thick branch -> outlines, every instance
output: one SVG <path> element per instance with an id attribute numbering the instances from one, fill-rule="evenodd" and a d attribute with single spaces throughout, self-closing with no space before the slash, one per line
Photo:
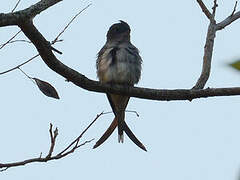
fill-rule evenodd
<path id="1" fill-rule="evenodd" d="M 80 87 L 90 91 L 101 92 L 108 92 L 136 97 L 140 98 L 156 100 L 164 100 L 168 101 L 173 100 L 190 100 L 196 98 L 206 97 L 213 96 L 217 96 L 240 95 L 240 90 L 238 93 L 238 89 L 234 88 L 226 89 L 223 88 L 219 89 L 193 90 L 162 90 L 143 88 L 136 88 L 126 87 L 118 85 L 112 86 L 105 84 L 100 84 L 99 82 L 91 80 L 87 78 L 83 75 L 72 69 L 68 67 L 59 61 L 52 52 L 50 44 L 41 34 L 32 23 L 31 19 L 26 19 L 17 23 L 24 33 L 30 40 L 34 44 L 43 60 L 52 70 L 64 77 L 69 81 Z M 216 25 L 214 21 L 211 21 L 208 29 L 208 33 L 206 41 L 204 56 L 203 70 L 201 76 L 198 81 L 195 87 L 196 89 L 203 88 L 205 84 L 208 79 L 210 72 L 212 54 L 213 48 L 216 29 Z"/>
<path id="2" fill-rule="evenodd" d="M 212 55 L 213 51 L 214 41 L 216 34 L 216 24 L 215 17 L 217 5 L 217 0 L 214 0 L 214 4 L 212 10 L 213 8 L 213 13 L 211 14 L 205 5 L 201 0 L 197 0 L 202 10 L 208 18 L 210 22 L 208 28 L 208 30 L 205 44 L 204 49 L 203 63 L 202 67 L 202 71 L 200 76 L 196 84 L 193 88 L 194 89 L 203 89 L 210 75 L 211 67 Z"/>
<path id="3" fill-rule="evenodd" d="M 231 24 L 231 23 L 240 18 L 240 11 L 239 11 L 234 14 L 228 17 L 227 18 L 216 25 L 216 30 L 220 30 Z"/>
<path id="4" fill-rule="evenodd" d="M 202 71 L 200 76 L 196 84 L 193 88 L 194 89 L 203 89 L 210 75 L 211 67 L 212 55 L 213 51 L 214 41 L 216 34 L 216 26 L 215 21 L 211 21 L 209 25 L 208 30 L 207 36 L 204 48 L 204 55 L 203 60 Z"/>
<path id="5" fill-rule="evenodd" d="M 38 14 L 50 7 L 59 2 L 63 0 L 41 0 L 41 1 L 31 6 L 30 7 L 20 11 L 17 11 L 13 13 L 9 13 L 5 14 L 6 13 L 0 13 L 0 27 L 12 25 L 16 25 L 21 21 L 23 21 L 27 19 L 32 19 Z"/>
<path id="6" fill-rule="evenodd" d="M 84 89 L 91 91 L 100 92 L 105 92 L 103 93 L 109 92 L 117 94 L 127 95 L 129 96 L 147 99 L 168 101 L 173 100 L 191 100 L 197 98 L 215 96 L 219 96 L 240 95 L 240 88 L 222 88 L 216 89 L 194 90 L 162 90 L 143 88 L 139 88 L 135 87 L 133 88 L 129 87 L 127 88 L 123 86 L 117 85 L 112 86 L 107 84 L 102 84 L 96 81 L 91 80 L 86 77 L 78 72 L 68 67 L 59 61 L 51 51 L 51 47 L 49 43 L 41 34 L 36 28 L 31 21 L 27 21 L 20 25 L 20 27 L 24 33 L 32 42 L 34 44 L 43 60 L 51 69 L 67 79 L 67 80 Z M 213 41 L 215 34 L 215 30 L 214 33 L 207 37 L 211 39 L 206 41 L 211 44 L 206 44 L 206 48 L 213 48 Z M 205 58 L 212 58 L 211 49 Z M 209 28 L 213 31 L 214 29 Z M 211 31 L 208 33 L 212 33 Z"/>
<path id="7" fill-rule="evenodd" d="M 31 18 L 45 9 L 60 1 L 58 0 L 43 0 L 38 3 L 22 11 L 15 12 L 20 14 L 24 14 L 24 21 L 17 19 L 16 25 L 17 23 L 24 33 L 31 41 L 34 44 L 43 60 L 51 69 L 67 79 L 69 81 L 73 82 L 74 84 L 87 90 L 98 92 L 109 92 L 119 94 L 127 95 L 140 98 L 159 100 L 190 100 L 196 98 L 211 96 L 235 95 L 240 94 L 234 89 L 218 89 L 196 90 L 162 90 L 142 88 L 127 88 L 119 85 L 115 85 L 114 87 L 91 80 L 87 78 L 83 75 L 72 69 L 68 67 L 59 61 L 52 52 L 51 47 L 49 43 L 34 26 L 31 20 Z M 204 57 L 203 68 L 202 73 L 195 87 L 197 89 L 203 88 L 207 81 L 209 77 L 211 65 L 212 54 L 216 29 L 216 25 L 214 21 L 211 21 L 208 30 L 204 53 Z M 197 1 L 203 9 L 206 15 L 210 18 L 209 13 L 202 1 Z M 239 13 L 235 13 L 227 22 L 227 24 L 232 23 L 228 21 L 232 21 L 237 18 Z M 218 27 L 220 26 L 218 23 Z M 1 17 L 0 20 L 1 23 Z"/>

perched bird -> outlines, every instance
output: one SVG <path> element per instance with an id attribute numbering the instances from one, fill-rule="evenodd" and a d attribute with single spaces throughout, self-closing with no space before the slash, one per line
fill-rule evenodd
<path id="1" fill-rule="evenodd" d="M 107 40 L 105 44 L 99 52 L 98 55 L 97 62 L 96 60 L 97 75 L 100 81 L 100 82 L 112 84 L 120 84 L 126 86 L 133 86 L 139 81 L 141 74 L 141 68 L 142 60 L 139 54 L 138 50 L 130 41 L 130 26 L 124 21 L 120 20 L 120 23 L 113 24 L 109 29 L 107 33 Z M 123 143 L 123 132 L 125 132 L 128 136 L 137 146 L 146 151 L 146 149 L 143 144 L 139 141 L 126 124 L 125 119 L 125 110 L 127 106 L 130 97 L 108 93 L 107 92 L 107 96 L 115 117 L 113 121 L 102 137 L 98 140 L 93 148 L 95 148 L 102 144 L 112 133 L 117 126 L 118 128 L 118 141 Z"/>

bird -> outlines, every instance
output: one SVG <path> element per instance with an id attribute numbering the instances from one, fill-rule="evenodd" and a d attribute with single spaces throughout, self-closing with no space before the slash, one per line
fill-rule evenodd
<path id="1" fill-rule="evenodd" d="M 98 53 L 96 62 L 97 76 L 101 83 L 106 83 L 111 85 L 118 84 L 128 87 L 130 86 L 132 87 L 139 82 L 141 76 L 142 66 L 142 59 L 139 54 L 139 50 L 131 43 L 130 38 L 130 27 L 125 21 L 121 20 L 119 22 L 112 25 L 109 29 L 106 36 L 107 39 L 105 44 Z M 96 143 L 93 148 L 96 148 L 102 144 L 112 133 L 118 126 L 118 141 L 119 143 L 124 141 L 123 135 L 124 131 L 130 139 L 139 147 L 143 150 L 147 151 L 145 147 L 137 138 L 133 133 L 128 126 L 125 121 L 125 111 L 130 97 L 128 96 L 119 95 L 110 93 L 106 93 L 107 97 L 112 109 L 115 116 L 111 124 L 102 136 Z"/>

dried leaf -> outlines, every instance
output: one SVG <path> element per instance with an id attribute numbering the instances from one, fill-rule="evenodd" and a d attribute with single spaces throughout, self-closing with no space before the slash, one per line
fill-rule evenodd
<path id="1" fill-rule="evenodd" d="M 35 80 L 36 83 L 41 92 L 47 96 L 50 97 L 58 99 L 60 99 L 56 90 L 52 85 L 47 82 L 41 80 L 36 78 L 31 78 L 34 80 Z"/>

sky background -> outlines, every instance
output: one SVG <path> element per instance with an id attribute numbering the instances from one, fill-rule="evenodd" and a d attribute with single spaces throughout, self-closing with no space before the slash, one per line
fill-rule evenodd
<path id="1" fill-rule="evenodd" d="M 120 180 L 124 179 L 205 180 L 236 180 L 240 171 L 240 145 L 239 96 L 233 97 L 220 97 L 196 99 L 191 102 L 187 101 L 175 101 L 165 102 L 131 98 L 127 109 L 138 111 L 140 118 L 132 113 L 126 113 L 126 120 L 131 129 L 147 148 L 148 152 L 144 152 L 136 146 L 125 136 L 124 144 L 117 143 L 117 131 L 100 147 L 93 150 L 93 146 L 112 121 L 113 114 L 103 115 L 87 132 L 80 142 L 94 138 L 95 141 L 80 148 L 72 154 L 62 159 L 45 163 L 34 163 L 21 167 L 11 168 L 4 172 L 0 173 L 0 180 L 25 179 L 33 179 L 37 180 L 48 179 L 111 179 Z M 201 73 L 203 50 L 207 31 L 208 21 L 195 1 L 161 1 L 157 0 L 143 1 L 116 1 L 106 0 L 80 1 L 68 0 L 57 4 L 43 12 L 34 19 L 34 23 L 47 40 L 52 41 L 76 13 L 92 2 L 92 6 L 82 13 L 78 18 L 61 37 L 65 41 L 55 44 L 56 48 L 63 52 L 63 56 L 56 54 L 63 63 L 92 79 L 96 80 L 96 71 L 95 67 L 96 55 L 106 41 L 106 32 L 111 25 L 119 20 L 125 20 L 131 27 L 131 38 L 134 45 L 139 48 L 143 61 L 143 67 L 142 78 L 137 86 L 160 89 L 188 89 L 193 87 Z M 44 96 L 32 82 L 17 70 L 0 76 L 1 87 L 0 100 L 0 136 L 1 140 L 0 157 L 0 163 L 15 162 L 39 156 L 41 152 L 46 156 L 50 143 L 48 130 L 50 122 L 59 129 L 55 153 L 59 152 L 71 141 L 80 134 L 87 125 L 102 111 L 112 111 L 104 93 L 89 92 L 65 81 L 64 78 L 49 69 L 39 57 L 21 68 L 29 75 L 49 82 L 56 88 L 60 97 L 60 101 Z M 216 34 L 211 75 L 206 87 L 225 87 L 240 86 L 240 73 L 230 68 L 228 64 L 240 57 L 239 39 L 240 19 Z M 37 53 L 33 45 L 25 43 L 11 44 L 0 50 L 0 73 L 25 61 Z M 216 17 L 218 22 L 224 19 L 232 13 L 235 0 L 219 1 Z M 0 31 L 0 44 L 4 43 L 18 31 L 18 27 L 2 27 Z M 18 0 L 1 1 L 0 12 L 10 12 Z M 17 10 L 26 8 L 39 1 L 30 1 L 22 0 Z M 211 9 L 213 2 L 209 0 L 206 5 Z M 22 33 L 15 39 L 26 39 Z"/>

